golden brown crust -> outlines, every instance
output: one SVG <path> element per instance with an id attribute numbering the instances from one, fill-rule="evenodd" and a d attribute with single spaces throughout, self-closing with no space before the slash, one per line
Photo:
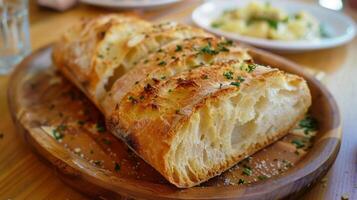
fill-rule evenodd
<path id="1" fill-rule="evenodd" d="M 88 21 L 78 26 L 71 32 L 64 36 L 54 49 L 53 58 L 57 67 L 99 107 L 106 117 L 109 130 L 128 144 L 136 153 L 157 170 L 168 180 L 178 187 L 191 187 L 221 173 L 239 161 L 280 138 L 304 115 L 311 103 L 311 98 L 307 85 L 302 78 L 282 72 L 276 69 L 254 64 L 244 49 L 224 39 L 218 39 L 200 30 L 179 24 L 165 23 L 154 25 L 136 18 L 110 15 Z"/>

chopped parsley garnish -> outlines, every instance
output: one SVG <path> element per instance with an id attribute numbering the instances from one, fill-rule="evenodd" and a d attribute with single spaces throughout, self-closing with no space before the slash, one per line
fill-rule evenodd
<path id="1" fill-rule="evenodd" d="M 230 85 L 235 85 L 233 86 L 239 87 L 240 86 L 240 82 L 231 82 Z"/>
<path id="2" fill-rule="evenodd" d="M 215 50 L 211 47 L 211 43 L 207 43 L 209 44 L 203 47 L 199 50 L 200 52 L 200 53 L 212 55 L 215 55 L 219 53 L 219 51 Z"/>
<path id="3" fill-rule="evenodd" d="M 252 169 L 250 167 L 246 166 L 243 168 L 243 170 L 242 174 L 249 176 L 253 175 L 252 174 Z"/>
<path id="4" fill-rule="evenodd" d="M 303 129 L 304 129 L 304 133 L 307 134 L 311 131 L 316 131 L 318 127 L 318 123 L 316 119 L 311 116 L 307 115 L 304 119 L 299 122 L 299 127 Z"/>
<path id="5" fill-rule="evenodd" d="M 270 27 L 276 30 L 278 29 L 278 25 L 279 21 L 277 20 L 265 17 L 252 17 L 254 18 L 250 18 L 247 22 L 247 24 L 248 26 L 256 22 L 260 22 L 264 21 L 267 22 Z"/>
<path id="6" fill-rule="evenodd" d="M 166 76 L 162 76 L 161 78 L 162 80 L 166 79 Z"/>
<path id="7" fill-rule="evenodd" d="M 305 145 L 301 140 L 296 139 L 294 140 L 293 140 L 290 142 L 296 146 L 296 148 L 301 148 L 305 147 Z"/>
<path id="8" fill-rule="evenodd" d="M 229 49 L 225 46 L 230 46 L 234 43 L 230 40 L 226 40 L 228 41 L 219 42 L 217 46 L 218 46 L 218 50 L 220 51 L 224 51 L 229 52 Z"/>
<path id="9" fill-rule="evenodd" d="M 237 79 L 238 80 L 241 82 L 243 82 L 245 80 L 242 76 L 238 76 Z"/>
<path id="10" fill-rule="evenodd" d="M 160 49 L 156 51 L 158 52 L 162 52 L 164 51 L 160 48 Z"/>
<path id="11" fill-rule="evenodd" d="M 67 126 L 63 124 L 62 124 L 58 126 L 52 131 L 52 134 L 56 140 L 60 140 L 64 137 L 63 132 L 64 131 L 67 129 Z"/>
<path id="12" fill-rule="evenodd" d="M 171 93 L 172 91 L 172 89 L 169 89 L 168 92 Z"/>
<path id="13" fill-rule="evenodd" d="M 249 64 L 246 70 L 248 73 L 253 72 L 257 66 L 254 64 Z"/>
<path id="14" fill-rule="evenodd" d="M 218 42 L 218 46 L 232 46 L 233 45 L 233 41 L 231 40 L 226 40 L 224 41 L 223 41 L 219 43 Z"/>
<path id="15" fill-rule="evenodd" d="M 176 49 L 175 52 L 183 51 L 182 50 L 182 46 L 180 45 L 176 45 Z"/>
<path id="16" fill-rule="evenodd" d="M 292 163 L 286 160 L 282 160 L 282 161 L 285 165 L 285 167 L 289 168 L 293 166 Z"/>
<path id="17" fill-rule="evenodd" d="M 104 144 L 109 145 L 111 144 L 111 141 L 109 139 L 105 138 L 102 139 L 102 140 Z"/>
<path id="18" fill-rule="evenodd" d="M 99 133 L 102 133 L 106 131 L 106 130 L 105 126 L 98 122 L 97 124 L 96 122 L 96 128 Z"/>
<path id="19" fill-rule="evenodd" d="M 238 181 L 238 184 L 244 184 L 245 182 L 245 180 L 240 178 Z"/>
<path id="20" fill-rule="evenodd" d="M 98 58 L 103 59 L 105 57 L 101 54 L 98 54 L 97 56 Z"/>
<path id="21" fill-rule="evenodd" d="M 239 76 L 237 78 L 238 81 L 234 82 L 231 82 L 230 85 L 233 85 L 239 87 L 242 82 L 244 82 L 245 79 L 243 77 Z"/>
<path id="22" fill-rule="evenodd" d="M 259 175 L 258 178 L 260 180 L 264 180 L 268 178 L 266 175 Z"/>
<path id="23" fill-rule="evenodd" d="M 138 102 L 134 97 L 130 96 L 128 98 L 131 103 L 134 104 L 138 103 Z"/>
<path id="24" fill-rule="evenodd" d="M 167 63 L 164 61 L 162 61 L 157 64 L 160 66 L 165 66 Z"/>
<path id="25" fill-rule="evenodd" d="M 121 167 L 119 163 L 115 162 L 114 170 L 117 172 L 120 171 Z"/>
<path id="26" fill-rule="evenodd" d="M 223 75 L 224 76 L 228 79 L 233 79 L 233 72 L 231 71 L 227 71 L 229 72 L 224 72 Z"/>
<path id="27" fill-rule="evenodd" d="M 61 133 L 56 129 L 55 128 L 52 132 L 53 135 L 56 140 L 60 140 L 65 136 Z"/>

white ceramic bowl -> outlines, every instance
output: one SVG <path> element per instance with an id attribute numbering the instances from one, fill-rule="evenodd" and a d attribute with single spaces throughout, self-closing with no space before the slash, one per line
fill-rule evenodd
<path id="1" fill-rule="evenodd" d="M 356 26 L 354 21 L 349 17 L 340 12 L 330 10 L 317 5 L 293 1 L 279 0 L 269 1 L 272 6 L 284 9 L 289 13 L 294 13 L 303 10 L 313 15 L 325 26 L 329 33 L 330 37 L 312 41 L 305 41 L 301 40 L 293 41 L 281 41 L 264 39 L 240 35 L 236 33 L 232 33 L 213 28 L 211 26 L 211 22 L 222 14 L 222 12 L 228 9 L 243 7 L 248 4 L 252 0 L 216 0 L 214 1 L 209 1 L 196 8 L 192 14 L 193 21 L 199 26 L 217 35 L 223 36 L 230 39 L 250 44 L 262 48 L 287 52 L 294 52 L 330 48 L 344 44 L 352 40 L 356 33 Z"/>

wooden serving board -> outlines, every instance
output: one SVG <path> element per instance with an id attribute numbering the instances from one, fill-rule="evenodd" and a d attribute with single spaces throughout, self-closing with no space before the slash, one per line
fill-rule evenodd
<path id="1" fill-rule="evenodd" d="M 252 48 L 249 52 L 257 63 L 274 66 L 289 72 L 303 76 L 307 80 L 313 96 L 313 104 L 309 113 L 318 121 L 318 131 L 307 131 L 302 134 L 298 129 L 292 131 L 285 137 L 241 162 L 229 170 L 199 186 L 187 189 L 179 189 L 169 183 L 157 172 L 133 153 L 118 139 L 105 130 L 103 117 L 100 113 L 83 94 L 62 77 L 54 68 L 51 61 L 51 47 L 46 47 L 35 52 L 24 60 L 13 73 L 9 84 L 8 97 L 12 117 L 19 131 L 30 146 L 59 172 L 59 177 L 66 183 L 87 195 L 100 199 L 117 199 L 124 198 L 147 199 L 279 199 L 287 197 L 292 198 L 296 197 L 325 174 L 335 160 L 340 146 L 341 132 L 340 115 L 334 99 L 321 83 L 304 72 L 301 67 L 278 56 Z"/>

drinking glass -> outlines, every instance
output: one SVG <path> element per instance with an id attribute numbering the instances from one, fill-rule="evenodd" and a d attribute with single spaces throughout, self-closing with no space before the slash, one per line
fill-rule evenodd
<path id="1" fill-rule="evenodd" d="M 0 74 L 5 74 L 11 71 L 11 70 L 16 64 L 22 60 L 24 56 L 30 52 L 29 28 L 28 17 L 28 0 L 0 0 L 0 64 Z"/>

